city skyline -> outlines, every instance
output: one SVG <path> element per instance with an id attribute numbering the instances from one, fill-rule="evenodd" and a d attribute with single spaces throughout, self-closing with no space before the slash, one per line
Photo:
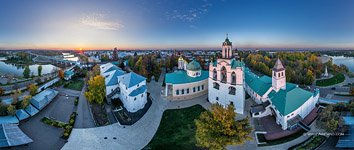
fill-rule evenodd
<path id="1" fill-rule="evenodd" d="M 139 1 L 130 2 L 124 1 L 38 1 L 2 1 L 0 7 L 0 49 L 93 49 L 111 49 L 115 47 L 122 49 L 219 49 L 220 41 L 227 33 L 236 48 L 270 48 L 290 48 L 319 48 L 354 49 L 354 20 L 352 19 L 354 6 L 354 1 L 345 0 L 341 1 L 328 0 L 322 1 L 265 1 L 257 0 L 253 1 L 209 0 L 187 1 L 169 1 L 165 0 Z"/>

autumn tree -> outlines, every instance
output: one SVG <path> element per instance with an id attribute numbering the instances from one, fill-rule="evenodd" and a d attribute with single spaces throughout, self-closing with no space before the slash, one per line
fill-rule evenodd
<path id="1" fill-rule="evenodd" d="M 92 73 L 93 77 L 94 77 L 98 75 L 100 75 L 100 66 L 99 65 L 95 65 L 92 69 L 93 75 Z"/>
<path id="2" fill-rule="evenodd" d="M 340 113 L 334 110 L 332 105 L 330 105 L 323 109 L 319 115 L 318 120 L 317 118 L 316 124 L 317 126 L 324 129 L 328 132 L 334 132 L 337 128 L 340 122 Z"/>
<path id="3" fill-rule="evenodd" d="M 30 76 L 30 71 L 29 66 L 26 66 L 23 72 L 23 76 L 26 78 L 29 78 Z"/>
<path id="4" fill-rule="evenodd" d="M 4 89 L 3 90 L 0 86 L 0 95 L 1 97 L 4 93 L 5 92 Z"/>
<path id="5" fill-rule="evenodd" d="M 7 113 L 12 116 L 14 116 L 16 111 L 16 109 L 14 105 L 9 105 L 7 108 Z"/>
<path id="6" fill-rule="evenodd" d="M 60 79 L 64 79 L 64 71 L 63 70 L 59 70 L 58 73 L 58 75 Z"/>
<path id="7" fill-rule="evenodd" d="M 85 96 L 91 104 L 92 103 L 94 102 L 99 104 L 102 105 L 105 97 L 105 80 L 102 76 L 98 75 L 92 78 L 88 81 L 88 90 L 89 91 L 85 92 Z"/>
<path id="8" fill-rule="evenodd" d="M 30 99 L 33 97 L 30 95 L 26 95 L 28 96 L 24 96 L 23 100 L 21 102 L 21 109 L 25 109 L 30 103 Z"/>
<path id="9" fill-rule="evenodd" d="M 250 134 L 252 130 L 251 126 L 249 124 L 248 118 L 241 120 L 237 121 L 235 120 L 236 114 L 234 111 L 234 106 L 230 105 L 226 108 L 216 104 L 213 104 L 211 108 L 211 112 L 207 111 L 202 113 L 199 118 L 195 120 L 196 126 L 196 137 L 197 145 L 203 147 L 210 149 L 225 149 L 227 145 L 234 145 L 243 144 L 247 140 L 251 140 Z"/>
<path id="10" fill-rule="evenodd" d="M 38 68 L 38 76 L 41 76 L 42 74 L 42 65 L 39 65 Z"/>
<path id="11" fill-rule="evenodd" d="M 12 101 L 13 104 L 16 104 L 18 102 L 22 92 L 21 91 L 20 89 L 16 89 L 18 90 L 14 90 L 13 94 L 11 95 L 13 100 Z"/>
<path id="12" fill-rule="evenodd" d="M 352 86 L 350 87 L 350 93 L 351 95 L 354 95 L 354 86 Z M 1 93 L 1 92 L 0 92 Z M 0 94 L 1 95 L 1 94 Z"/>
<path id="13" fill-rule="evenodd" d="M 38 89 L 38 88 L 39 87 L 34 84 L 30 84 L 28 87 L 28 89 L 30 93 L 31 96 L 32 94 L 32 96 L 36 94 Z"/>

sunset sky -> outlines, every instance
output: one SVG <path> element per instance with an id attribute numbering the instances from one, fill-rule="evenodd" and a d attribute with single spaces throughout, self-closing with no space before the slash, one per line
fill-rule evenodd
<path id="1" fill-rule="evenodd" d="M 122 49 L 146 49 L 195 48 L 219 48 L 227 33 L 236 48 L 354 48 L 354 0 L 277 0 L 156 0 L 99 0 L 95 1 L 85 0 L 0 0 L 0 49 L 111 49 L 115 47 Z"/>

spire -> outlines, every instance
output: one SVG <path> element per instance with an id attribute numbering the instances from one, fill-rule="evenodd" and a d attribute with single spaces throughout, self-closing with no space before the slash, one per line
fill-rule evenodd
<path id="1" fill-rule="evenodd" d="M 281 71 L 285 69 L 281 62 L 279 58 L 278 58 L 273 68 L 273 71 Z"/>

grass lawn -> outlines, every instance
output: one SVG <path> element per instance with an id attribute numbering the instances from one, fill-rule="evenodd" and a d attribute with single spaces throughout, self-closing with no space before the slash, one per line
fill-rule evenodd
<path id="1" fill-rule="evenodd" d="M 196 141 L 195 137 L 196 131 L 194 120 L 198 118 L 201 112 L 206 111 L 203 107 L 199 105 L 188 107 L 188 108 L 172 110 L 168 110 L 164 112 L 160 125 L 155 135 L 148 145 L 144 148 L 149 149 L 200 149 L 196 147 Z"/>
<path id="2" fill-rule="evenodd" d="M 80 91 L 82 90 L 84 83 L 84 81 L 82 80 L 71 80 L 73 81 L 69 81 L 64 84 L 64 87 L 70 89 Z"/>
<path id="3" fill-rule="evenodd" d="M 316 83 L 317 86 L 329 86 L 337 84 L 343 82 L 345 80 L 345 76 L 341 73 L 340 73 L 338 74 L 337 74 L 331 78 L 327 79 L 317 80 Z"/>

